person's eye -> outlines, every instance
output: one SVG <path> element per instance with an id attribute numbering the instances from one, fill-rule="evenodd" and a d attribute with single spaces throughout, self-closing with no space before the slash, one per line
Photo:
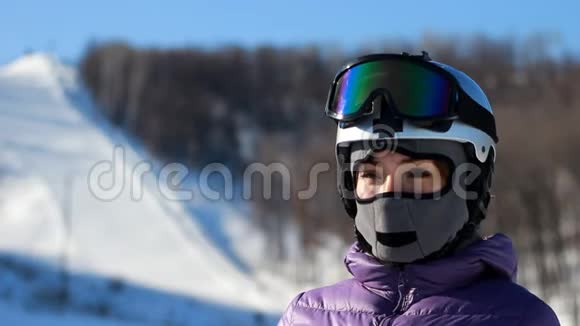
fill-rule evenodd
<path id="1" fill-rule="evenodd" d="M 364 171 L 359 174 L 361 178 L 374 180 L 377 177 L 375 172 L 369 171 Z"/>

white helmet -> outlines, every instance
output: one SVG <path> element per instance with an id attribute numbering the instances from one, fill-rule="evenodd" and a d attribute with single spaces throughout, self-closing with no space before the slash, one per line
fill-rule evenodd
<path id="1" fill-rule="evenodd" d="M 465 216 L 446 223 L 457 225 L 437 236 L 429 235 L 423 243 L 414 236 L 421 250 L 413 251 L 409 246 L 401 248 L 388 248 L 382 251 L 382 256 L 371 243 L 373 253 L 383 259 L 398 262 L 408 262 L 427 257 L 457 243 L 463 234 L 471 234 L 484 217 L 490 197 L 489 192 L 495 157 L 497 140 L 494 117 L 490 103 L 481 88 L 466 74 L 448 65 L 431 60 L 424 51 L 422 55 L 396 54 L 377 54 L 361 57 L 344 67 L 336 76 L 331 87 L 326 107 L 326 114 L 337 121 L 336 155 L 338 166 L 338 189 L 348 214 L 356 220 L 357 208 L 361 208 L 355 196 L 351 157 L 353 145 L 364 142 L 380 148 L 391 147 L 394 151 L 398 147 L 404 147 L 410 142 L 422 142 L 421 149 L 428 152 L 430 148 L 450 148 L 445 146 L 437 146 L 438 142 L 459 144 L 464 148 L 467 159 L 481 168 L 481 174 L 468 187 L 478 195 L 462 202 L 467 206 Z M 375 230 L 368 230 L 365 239 L 376 241 Z M 357 224 L 357 236 L 361 231 L 361 224 Z M 373 225 L 380 222 L 372 221 Z"/>

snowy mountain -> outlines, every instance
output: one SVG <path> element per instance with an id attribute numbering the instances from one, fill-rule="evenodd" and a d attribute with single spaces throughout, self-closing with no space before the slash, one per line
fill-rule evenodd
<path id="1" fill-rule="evenodd" d="M 160 166 L 135 142 L 101 118 L 78 81 L 75 70 L 47 54 L 30 54 L 0 68 L 0 321 L 19 320 L 33 324 L 78 324 L 108 323 L 223 324 L 252 325 L 273 324 L 296 290 L 273 277 L 257 275 L 243 263 L 255 261 L 259 249 L 265 245 L 260 236 L 244 219 L 244 207 L 233 203 L 208 201 L 196 196 L 186 203 L 167 199 L 157 182 Z M 150 166 L 152 171 L 137 181 L 132 174 L 137 166 Z M 96 181 L 102 189 L 119 192 L 111 200 L 94 191 Z M 245 254 L 231 244 L 245 238 Z M 95 168 L 103 170 L 94 179 Z M 135 189 L 142 193 L 135 199 Z M 244 259 L 244 254 L 254 259 Z"/>

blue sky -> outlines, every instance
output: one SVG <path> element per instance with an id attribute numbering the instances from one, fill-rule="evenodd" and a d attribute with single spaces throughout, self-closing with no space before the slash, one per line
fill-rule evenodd
<path id="1" fill-rule="evenodd" d="M 532 34 L 540 32 L 552 35 L 558 48 L 580 53 L 580 24 L 579 20 L 580 0 L 553 1 L 477 0 L 419 1 L 392 1 L 386 0 L 350 1 L 282 0 L 260 1 L 256 0 L 168 1 L 125 1 L 121 0 L 81 1 L 58 1 L 3 0 L 0 6 L 0 65 L 30 50 L 51 51 L 67 61 L 76 62 L 91 40 L 124 39 L 136 45 L 163 47 L 188 45 L 210 47 L 233 43 L 249 46 L 268 43 L 282 46 L 320 43 L 350 48 L 363 44 L 392 39 L 417 40 L 427 32 L 452 37 L 477 33 L 499 38 L 512 37 L 522 39 Z"/>

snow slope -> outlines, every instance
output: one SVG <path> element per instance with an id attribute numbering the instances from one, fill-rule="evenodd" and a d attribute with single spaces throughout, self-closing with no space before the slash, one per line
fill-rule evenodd
<path id="1" fill-rule="evenodd" d="M 251 312 L 279 312 L 286 304 L 290 291 L 280 297 L 266 291 L 249 272 L 243 270 L 209 238 L 204 229 L 191 218 L 191 206 L 164 198 L 155 185 L 154 174 L 145 176 L 142 199 L 133 201 L 130 191 L 131 171 L 139 162 L 150 161 L 144 151 L 135 149 L 123 134 L 99 119 L 80 86 L 74 69 L 45 54 L 30 54 L 0 69 L 0 251 L 34 258 L 77 273 L 87 273 L 124 280 L 138 286 L 166 291 Z M 114 183 L 124 185 L 121 195 L 110 201 L 98 200 L 88 186 L 89 171 L 99 162 L 112 160 L 115 145 L 123 148 L 125 161 L 112 164 L 125 169 L 125 173 Z M 103 176 L 104 184 L 114 181 L 112 174 Z"/>

